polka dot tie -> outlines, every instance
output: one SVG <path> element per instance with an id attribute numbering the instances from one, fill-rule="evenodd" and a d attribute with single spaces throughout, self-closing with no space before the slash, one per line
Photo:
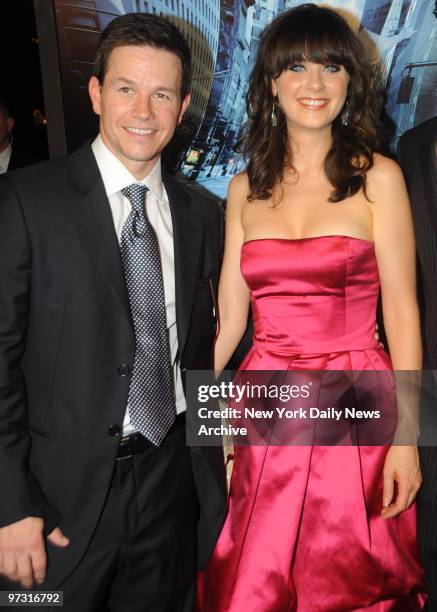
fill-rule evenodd
<path id="1" fill-rule="evenodd" d="M 148 218 L 145 206 L 147 187 L 139 184 L 133 184 L 121 190 L 123 194 L 130 202 L 132 209 L 123 227 L 121 235 L 121 252 L 134 327 L 136 344 L 134 362 L 128 398 L 128 408 L 131 424 L 156 446 L 160 445 L 175 419 L 176 414 L 174 394 L 174 386 L 166 319 L 165 300 L 161 260 L 158 240 L 155 231 Z"/>

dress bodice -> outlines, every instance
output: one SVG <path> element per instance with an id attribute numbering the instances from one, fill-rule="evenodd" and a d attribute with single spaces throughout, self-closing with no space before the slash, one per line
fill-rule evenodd
<path id="1" fill-rule="evenodd" d="M 338 235 L 296 239 L 254 239 L 243 244 L 241 258 L 241 271 L 250 289 L 254 324 L 254 345 L 279 352 L 329 353 L 367 349 L 376 347 L 375 332 L 376 308 L 380 285 L 374 245 L 371 241 Z"/>

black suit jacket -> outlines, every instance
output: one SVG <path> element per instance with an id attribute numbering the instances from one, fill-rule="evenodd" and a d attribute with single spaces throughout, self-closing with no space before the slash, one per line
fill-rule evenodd
<path id="1" fill-rule="evenodd" d="M 405 173 L 410 196 L 414 220 L 419 267 L 419 296 L 422 317 L 424 349 L 424 362 L 425 368 L 437 370 L 437 166 L 434 147 L 437 143 L 437 118 L 434 118 L 406 132 L 400 140 L 399 155 L 401 164 Z"/>
<path id="2" fill-rule="evenodd" d="M 8 172 L 13 170 L 27 166 L 38 162 L 39 160 L 30 155 L 29 154 L 19 150 L 12 144 L 12 150 L 11 155 L 8 166 Z"/>
<path id="3" fill-rule="evenodd" d="M 123 423 L 130 377 L 121 376 L 120 365 L 134 363 L 134 335 L 119 248 L 107 196 L 89 143 L 68 157 L 39 164 L 2 176 L 0 183 L 0 482 L 3 493 L 0 508 L 0 526 L 30 515 L 45 517 L 49 530 L 58 522 L 72 542 L 67 549 L 50 549 L 47 585 L 56 584 L 79 562 L 98 520 L 110 482 L 118 444 L 112 425 Z M 222 244 L 222 215 L 218 207 L 197 195 L 188 194 L 173 177 L 163 178 L 169 198 L 174 232 L 177 331 L 181 371 L 212 367 L 212 345 L 215 329 L 212 288 L 216 288 Z M 225 479 L 221 448 L 192 449 L 194 474 L 201 504 L 199 531 L 199 566 L 205 565 L 223 521 L 225 510 Z"/>

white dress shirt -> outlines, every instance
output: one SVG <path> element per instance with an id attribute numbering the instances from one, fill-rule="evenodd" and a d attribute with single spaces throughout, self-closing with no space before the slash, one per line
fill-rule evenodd
<path id="1" fill-rule="evenodd" d="M 107 147 L 99 135 L 92 144 L 92 148 L 103 182 L 108 199 L 113 218 L 115 230 L 119 241 L 121 237 L 122 228 L 131 210 L 131 205 L 129 201 L 120 191 L 126 187 L 134 183 L 146 185 L 148 189 L 146 201 L 147 215 L 157 235 L 160 249 L 163 277 L 167 324 L 174 377 L 176 400 L 176 410 L 178 414 L 186 410 L 186 405 L 182 385 L 179 365 L 176 361 L 178 346 L 176 319 L 173 229 L 170 208 L 167 195 L 161 179 L 161 163 L 159 159 L 147 177 L 139 182 Z M 136 431 L 130 423 L 128 410 L 126 410 L 123 426 L 123 436 Z"/>
<path id="2" fill-rule="evenodd" d="M 7 172 L 12 152 L 12 147 L 10 143 L 7 148 L 1 152 L 0 153 L 0 174 L 6 173 Z"/>

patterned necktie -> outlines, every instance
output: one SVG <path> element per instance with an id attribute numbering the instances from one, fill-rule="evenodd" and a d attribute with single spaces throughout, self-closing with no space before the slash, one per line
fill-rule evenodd
<path id="1" fill-rule="evenodd" d="M 128 398 L 128 408 L 131 424 L 156 446 L 160 445 L 175 419 L 176 414 L 174 394 L 174 386 L 167 329 L 163 277 L 158 239 L 145 210 L 146 186 L 138 184 L 133 184 L 121 190 L 123 194 L 130 202 L 132 209 L 123 227 L 121 237 L 121 252 L 135 332 L 136 345 L 133 369 Z"/>

